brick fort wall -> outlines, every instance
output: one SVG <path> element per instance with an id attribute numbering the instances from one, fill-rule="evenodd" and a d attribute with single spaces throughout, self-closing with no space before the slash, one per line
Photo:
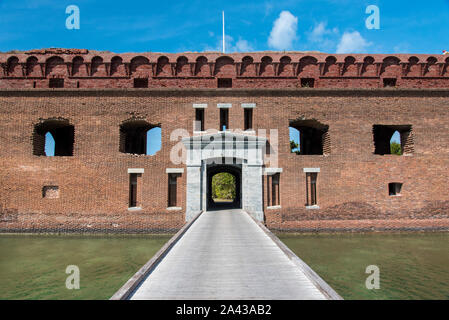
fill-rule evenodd
<path id="1" fill-rule="evenodd" d="M 294 231 L 385 230 L 449 230 L 449 67 L 449 59 L 443 56 L 415 55 L 333 55 L 302 53 L 208 54 L 112 54 L 70 49 L 49 49 L 0 55 L 0 230 L 4 232 L 43 231 L 173 232 L 184 224 L 186 184 L 186 171 L 177 177 L 176 208 L 168 208 L 169 186 L 167 168 L 183 169 L 186 165 L 170 161 L 170 154 L 179 143 L 180 137 L 170 138 L 174 130 L 181 129 L 193 136 L 194 104 L 206 104 L 204 129 L 219 129 L 219 103 L 232 103 L 229 113 L 229 129 L 244 129 L 243 103 L 256 104 L 253 113 L 253 130 L 265 129 L 271 144 L 270 130 L 277 129 L 277 167 L 281 168 L 279 206 L 269 207 L 267 177 L 263 176 L 265 224 L 273 230 Z M 154 156 L 120 153 L 120 126 L 128 121 L 137 119 L 162 128 L 162 148 Z M 74 129 L 73 156 L 49 157 L 36 154 L 36 127 L 48 120 L 67 121 Z M 290 151 L 289 124 L 298 121 L 314 120 L 328 127 L 328 150 L 322 155 L 296 155 Z M 396 126 L 411 125 L 412 148 L 403 156 L 375 154 L 373 125 Z M 306 175 L 303 168 L 320 168 L 317 178 L 317 210 L 306 207 Z M 138 211 L 129 210 L 130 168 L 145 169 L 138 179 Z M 399 197 L 389 195 L 388 183 L 403 183 Z M 49 81 L 54 78 L 63 79 L 63 89 L 49 89 Z M 232 79 L 231 88 L 217 88 L 220 78 Z M 147 79 L 146 88 L 133 89 L 135 79 Z M 383 79 L 396 79 L 393 84 Z M 301 79 L 314 79 L 313 83 Z"/>

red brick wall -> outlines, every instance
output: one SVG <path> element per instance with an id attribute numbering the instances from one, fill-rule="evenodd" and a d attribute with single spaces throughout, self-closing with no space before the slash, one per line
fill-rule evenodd
<path id="1" fill-rule="evenodd" d="M 47 68 L 44 63 L 48 54 L 37 55 L 41 69 L 49 72 L 47 77 L 28 78 L 13 68 L 15 77 L 3 76 L 0 82 L 0 102 L 0 230 L 123 231 L 174 231 L 184 224 L 186 172 L 178 178 L 178 204 L 183 211 L 167 211 L 168 181 L 167 168 L 184 168 L 183 164 L 170 163 L 170 151 L 177 141 L 170 141 L 170 133 L 179 127 L 191 133 L 195 114 L 192 103 L 208 103 L 205 113 L 205 128 L 219 129 L 219 113 L 216 103 L 233 103 L 229 113 L 230 129 L 244 128 L 242 103 L 256 103 L 253 123 L 254 129 L 278 129 L 279 139 L 280 195 L 281 209 L 265 209 L 266 223 L 272 229 L 293 230 L 448 229 L 449 225 L 449 110 L 449 90 L 365 89 L 342 89 L 356 87 L 377 88 L 383 78 L 353 77 L 364 69 L 362 64 L 345 66 L 344 56 L 336 55 L 337 64 L 324 69 L 327 56 L 316 53 L 316 66 L 313 59 L 300 60 L 301 54 L 259 53 L 250 55 L 258 63 L 265 54 L 277 61 L 285 54 L 298 64 L 283 68 L 279 78 L 236 78 L 230 59 L 221 59 L 217 65 L 207 64 L 199 69 L 233 78 L 233 87 L 254 89 L 186 89 L 190 87 L 215 88 L 217 79 L 213 77 L 150 77 L 149 86 L 159 89 L 104 89 L 109 87 L 124 88 L 132 87 L 132 77 L 72 78 L 65 74 L 65 87 L 74 89 L 44 89 L 52 72 L 64 73 L 67 68 Z M 45 118 L 66 118 L 75 128 L 74 157 L 54 157 L 34 156 L 32 141 L 34 125 Z M 151 124 L 160 124 L 162 129 L 162 149 L 154 156 L 141 156 L 119 153 L 119 126 L 123 121 L 135 117 L 145 119 Z M 289 151 L 289 119 L 314 119 L 328 126 L 332 152 L 327 156 L 297 156 Z M 414 64 L 408 71 L 408 66 L 370 65 L 366 72 L 404 72 L 398 78 L 398 87 L 427 88 L 443 88 L 449 85 L 446 63 L 441 55 L 436 65 Z M 394 125 L 412 125 L 414 134 L 414 153 L 410 156 L 374 155 L 373 124 Z M 128 212 L 129 168 L 145 168 L 141 180 L 141 211 Z M 321 168 L 318 177 L 318 210 L 305 210 L 305 175 L 303 168 Z M 302 71 L 316 78 L 316 88 L 295 90 Z M 401 197 L 389 197 L 388 182 L 404 183 Z M 59 186 L 59 198 L 42 198 L 43 186 Z M 136 59 L 132 68 L 142 75 L 150 69 L 145 67 L 145 59 Z M 184 75 L 197 66 L 184 63 L 176 72 Z M 11 55 L 0 54 L 0 61 L 4 67 Z M 242 61 L 245 54 L 235 54 L 230 56 L 234 61 Z M 102 54 L 103 62 L 111 61 L 115 54 Z M 27 54 L 16 54 L 20 63 L 26 63 Z M 130 62 L 135 55 L 123 54 L 121 60 Z M 149 62 L 158 62 L 156 55 L 145 54 Z M 185 54 L 189 61 L 195 61 L 199 54 Z M 208 61 L 214 61 L 220 54 L 206 54 Z M 326 77 L 324 70 L 341 75 L 333 78 Z M 294 77 L 286 77 L 285 73 L 303 70 Z M 65 61 L 71 61 L 74 55 L 60 54 Z M 387 56 L 373 55 L 375 61 L 383 61 Z M 365 56 L 355 55 L 355 61 L 363 63 Z M 87 62 L 98 54 L 82 55 Z M 176 55 L 167 55 L 169 62 L 177 61 Z M 408 61 L 409 55 L 399 55 L 400 61 Z M 427 61 L 428 56 L 418 55 L 420 62 Z M 341 89 L 326 90 L 318 87 L 333 87 Z M 435 67 L 442 74 L 435 78 Z M 160 72 L 168 72 L 165 63 Z M 185 89 L 161 89 L 165 86 Z M 85 91 L 86 87 L 103 89 Z M 80 81 L 80 89 L 76 89 L 76 81 Z M 38 89 L 31 88 L 34 80 Z"/>

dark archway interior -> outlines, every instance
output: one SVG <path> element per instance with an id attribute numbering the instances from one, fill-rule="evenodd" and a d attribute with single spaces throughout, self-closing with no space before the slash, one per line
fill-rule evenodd
<path id="1" fill-rule="evenodd" d="M 207 164 L 207 210 L 211 210 L 234 209 L 241 208 L 241 183 L 242 179 L 241 166 L 232 164 Z M 215 202 L 212 197 L 212 179 L 216 174 L 224 172 L 231 174 L 235 177 L 236 193 L 234 201 L 230 202 Z"/>

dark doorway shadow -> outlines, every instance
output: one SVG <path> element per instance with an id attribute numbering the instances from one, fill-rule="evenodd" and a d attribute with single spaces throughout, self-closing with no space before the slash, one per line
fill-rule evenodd
<path id="1" fill-rule="evenodd" d="M 231 209 L 237 209 L 241 208 L 241 179 L 242 181 L 241 165 L 233 164 L 217 164 L 213 163 L 207 165 L 207 211 L 211 211 Z M 212 194 L 212 179 L 217 173 L 228 173 L 234 176 L 235 180 L 235 189 L 236 187 L 235 197 L 233 201 L 214 201 Z"/>

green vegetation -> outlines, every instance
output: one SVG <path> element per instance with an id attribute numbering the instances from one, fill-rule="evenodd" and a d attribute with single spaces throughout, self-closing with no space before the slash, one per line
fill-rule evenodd
<path id="1" fill-rule="evenodd" d="M 402 151 L 401 146 L 399 143 L 395 142 L 391 142 L 390 147 L 391 154 L 396 155 L 402 155 Z"/>
<path id="2" fill-rule="evenodd" d="M 212 177 L 212 198 L 215 199 L 231 200 L 235 199 L 236 195 L 236 183 L 235 178 L 232 174 L 223 172 L 217 174 Z"/>
<path id="3" fill-rule="evenodd" d="M 291 140 L 290 143 L 291 152 L 294 153 L 296 153 L 298 156 L 300 153 L 300 148 L 298 143 L 297 143 L 293 140 Z"/>

